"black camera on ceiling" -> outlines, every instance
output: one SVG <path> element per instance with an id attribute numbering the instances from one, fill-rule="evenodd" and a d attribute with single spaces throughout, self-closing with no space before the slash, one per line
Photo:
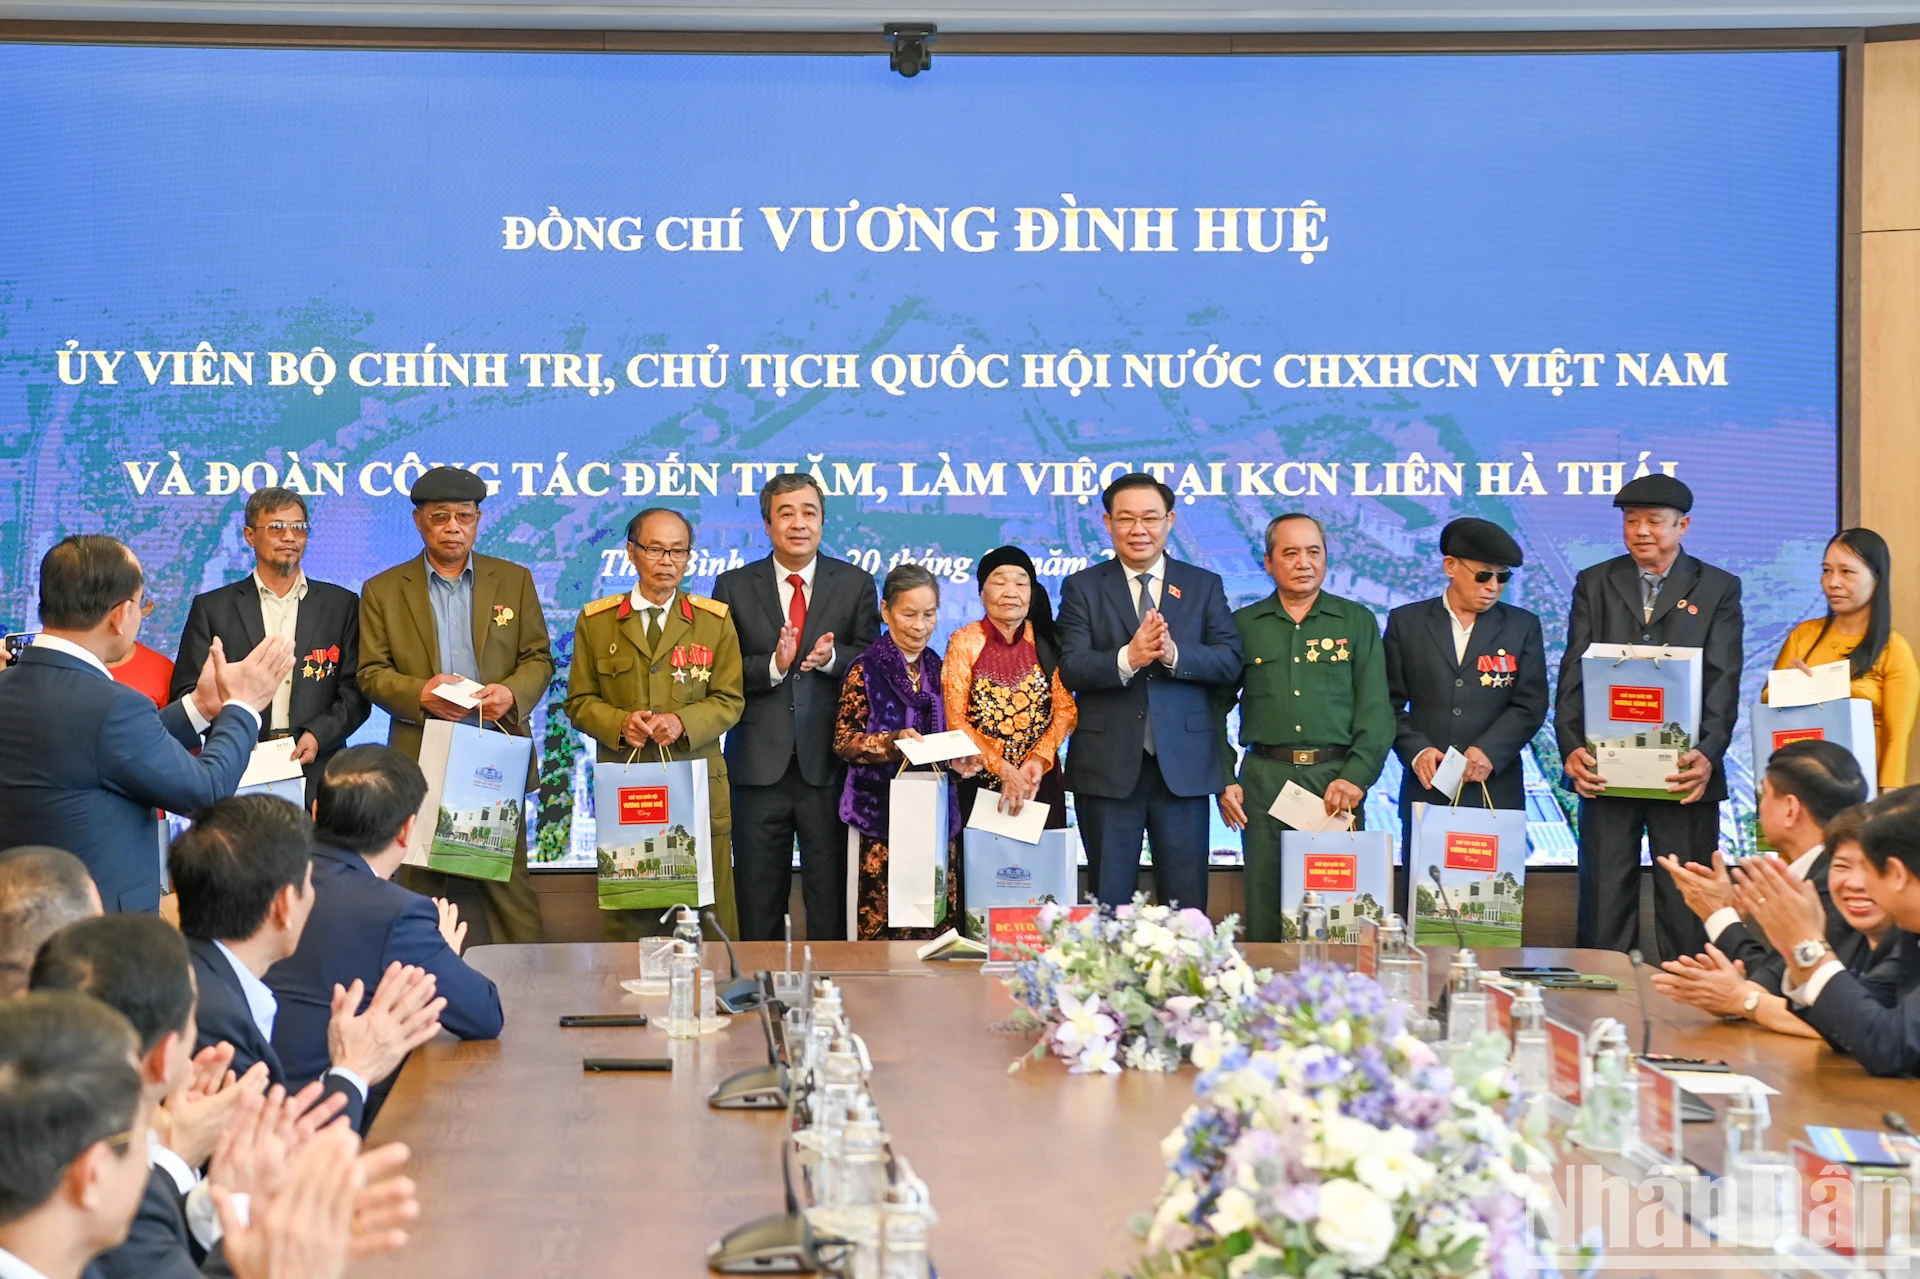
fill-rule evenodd
<path id="1" fill-rule="evenodd" d="M 884 27 L 884 35 L 892 44 L 890 68 L 904 77 L 911 78 L 930 68 L 931 60 L 929 45 L 937 37 L 937 26 L 930 24 L 889 23 Z"/>

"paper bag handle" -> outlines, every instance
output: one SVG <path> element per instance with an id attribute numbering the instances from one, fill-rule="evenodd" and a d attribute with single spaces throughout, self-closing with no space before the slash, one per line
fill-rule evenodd
<path id="1" fill-rule="evenodd" d="M 1485 802 L 1485 807 L 1489 810 L 1495 809 L 1489 789 L 1484 780 L 1478 783 L 1482 791 Z M 1464 775 L 1460 785 L 1456 790 L 1450 805 L 1452 807 L 1458 807 L 1460 795 L 1464 792 L 1465 783 Z"/>

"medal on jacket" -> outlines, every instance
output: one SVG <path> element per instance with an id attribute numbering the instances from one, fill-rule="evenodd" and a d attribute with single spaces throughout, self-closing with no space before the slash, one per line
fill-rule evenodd
<path id="1" fill-rule="evenodd" d="M 1333 661 L 1351 661 L 1351 650 L 1347 648 L 1348 639 L 1343 637 L 1335 641 L 1337 648 L 1332 657 Z"/>
<path id="2" fill-rule="evenodd" d="M 1481 656 L 1477 661 L 1477 668 L 1482 672 L 1480 682 L 1484 686 L 1504 687 L 1513 684 L 1517 670 L 1517 659 L 1501 648 L 1494 654 Z"/>
<path id="3" fill-rule="evenodd" d="M 677 645 L 673 649 L 669 660 L 673 668 L 673 680 L 677 683 L 684 683 L 689 675 L 686 669 L 688 662 L 688 656 L 685 647 Z"/>
<path id="4" fill-rule="evenodd" d="M 701 645 L 693 645 L 691 650 L 693 663 L 692 678 L 697 681 L 706 681 L 710 679 L 711 665 L 714 655 L 711 649 Z"/>

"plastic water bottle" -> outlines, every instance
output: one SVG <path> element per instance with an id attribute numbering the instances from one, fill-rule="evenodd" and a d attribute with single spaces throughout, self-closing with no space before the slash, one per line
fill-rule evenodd
<path id="1" fill-rule="evenodd" d="M 897 1176 L 888 1189 L 882 1216 L 881 1242 L 883 1279 L 931 1279 L 928 1238 L 932 1215 L 925 1184 L 914 1175 L 910 1163 L 903 1157 L 896 1157 Z"/>
<path id="2" fill-rule="evenodd" d="M 696 963 L 696 967 L 704 966 L 704 941 L 700 919 L 696 910 L 684 905 L 676 907 L 677 912 L 673 934 L 674 940 L 690 944 Z"/>
<path id="3" fill-rule="evenodd" d="M 839 1189 L 839 1205 L 848 1209 L 877 1209 L 884 1199 L 887 1188 L 887 1138 L 870 1098 L 860 1097 L 843 1133 L 843 1175 Z"/>
<path id="4" fill-rule="evenodd" d="M 1302 897 L 1298 917 L 1299 939 L 1299 962 L 1302 967 L 1311 964 L 1323 965 L 1328 962 L 1327 938 L 1329 929 L 1329 913 L 1319 893 L 1307 890 Z"/>
<path id="5" fill-rule="evenodd" d="M 1456 951 L 1450 969 L 1447 1038 L 1449 1044 L 1456 1046 L 1469 1045 L 1487 1029 L 1488 1015 L 1487 996 L 1481 984 L 1481 972 L 1475 952 L 1468 947 Z"/>
<path id="6" fill-rule="evenodd" d="M 1430 1039 L 1437 1033 L 1428 1014 L 1428 995 L 1426 957 L 1424 951 L 1408 943 L 1401 918 L 1390 914 L 1380 931 L 1377 978 L 1389 1002 L 1400 1008 L 1405 1029 L 1420 1039 Z"/>
<path id="7" fill-rule="evenodd" d="M 699 965 L 697 948 L 683 941 L 675 940 L 671 963 L 668 1017 L 668 1036 L 675 1039 L 697 1038 L 700 1033 L 700 1021 L 696 1003 L 697 993 L 696 988 Z"/>
<path id="8" fill-rule="evenodd" d="M 1624 1026 L 1614 1018 L 1601 1018 L 1590 1031 L 1590 1068 L 1576 1129 L 1581 1146 L 1602 1153 L 1619 1152 L 1638 1128 L 1637 1080 Z"/>
<path id="9" fill-rule="evenodd" d="M 850 1040 L 842 1036 L 834 1040 L 825 1057 L 820 1103 L 816 1112 L 822 1129 L 838 1134 L 842 1134 L 861 1091 L 861 1077 L 859 1057 Z"/>
<path id="10" fill-rule="evenodd" d="M 1549 1127 L 1549 1099 L 1551 1092 L 1551 1049 L 1539 987 L 1532 983 L 1523 983 L 1511 1007 L 1513 1037 L 1512 1068 L 1524 1099 L 1523 1132 L 1538 1143 Z"/>

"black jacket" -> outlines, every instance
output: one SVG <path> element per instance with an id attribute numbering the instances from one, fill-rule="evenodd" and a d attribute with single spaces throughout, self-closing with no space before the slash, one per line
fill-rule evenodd
<path id="1" fill-rule="evenodd" d="M 1495 768 L 1487 783 L 1495 808 L 1516 809 L 1525 807 L 1522 753 L 1545 721 L 1550 702 L 1542 630 L 1536 614 L 1498 602 L 1476 620 L 1463 661 L 1455 662 L 1451 623 L 1443 596 L 1402 606 L 1389 613 L 1383 643 L 1390 698 L 1396 715 L 1395 752 L 1403 763 L 1402 802 L 1449 804 L 1454 798 L 1421 786 L 1410 765 L 1425 749 L 1480 747 Z M 1482 658 L 1497 666 L 1502 655 L 1514 658 L 1515 671 L 1481 670 Z M 1467 786 L 1459 802 L 1478 806 L 1484 802 L 1477 786 Z"/>
<path id="2" fill-rule="evenodd" d="M 1631 556 L 1623 555 L 1582 570 L 1575 580 L 1555 718 L 1557 739 L 1563 757 L 1586 744 L 1581 658 L 1591 642 L 1702 648 L 1702 717 L 1696 746 L 1713 762 L 1713 775 L 1702 798 L 1704 803 L 1725 800 L 1727 789 L 1723 760 L 1738 721 L 1743 654 L 1743 619 L 1740 578 L 1691 557 L 1682 548 L 1663 582 L 1651 622 L 1644 620 L 1639 570 Z"/>
<path id="3" fill-rule="evenodd" d="M 1812 1006 L 1789 1006 L 1836 1051 L 1853 1056 L 1869 1074 L 1881 1077 L 1920 1074 L 1920 939 L 1895 927 L 1888 932 L 1870 956 L 1864 973 L 1840 972 L 1828 981 Z"/>
<path id="4" fill-rule="evenodd" d="M 83 1273 L 83 1279 L 221 1279 L 232 1274 L 219 1243 L 203 1260 L 196 1260 L 199 1251 L 191 1237 L 185 1217 L 184 1202 L 171 1176 L 162 1167 L 151 1167 L 149 1181 L 124 1242 L 92 1259 Z"/>
<path id="5" fill-rule="evenodd" d="M 304 770 L 312 778 L 369 716 L 370 704 L 356 683 L 359 645 L 359 596 L 343 587 L 309 578 L 307 594 L 299 606 L 294 635 L 295 658 L 288 727 L 295 741 L 302 732 L 312 732 L 318 744 L 318 756 Z M 265 638 L 264 620 L 253 574 L 193 598 L 176 656 L 170 700 L 177 700 L 195 687 L 214 637 L 220 638 L 229 661 L 242 659 Z M 262 712 L 262 734 L 270 730 L 271 708 Z"/>

